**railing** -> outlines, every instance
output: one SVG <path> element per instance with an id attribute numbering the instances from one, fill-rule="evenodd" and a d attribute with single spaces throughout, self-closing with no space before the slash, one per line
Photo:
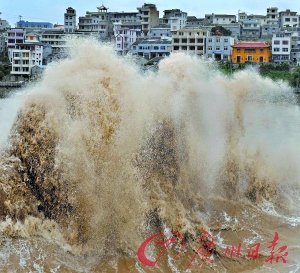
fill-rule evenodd
<path id="1" fill-rule="evenodd" d="M 0 82 L 0 87 L 20 87 L 24 86 L 25 83 L 23 82 Z"/>

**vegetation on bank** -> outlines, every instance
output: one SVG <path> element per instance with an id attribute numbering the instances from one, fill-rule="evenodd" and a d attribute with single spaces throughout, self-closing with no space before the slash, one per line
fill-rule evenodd
<path id="1" fill-rule="evenodd" d="M 6 52 L 0 52 L 0 80 L 2 80 L 4 76 L 9 75 L 10 73 L 10 63 L 8 58 L 6 54 L 4 53 Z"/>
<path id="2" fill-rule="evenodd" d="M 298 66 L 291 71 L 289 63 L 285 62 L 280 64 L 268 63 L 264 63 L 260 64 L 258 70 L 261 76 L 270 78 L 275 81 L 280 80 L 282 80 L 288 83 L 291 87 L 296 88 L 300 88 L 300 67 Z M 239 64 L 239 66 L 235 67 L 232 66 L 229 61 L 225 62 L 219 61 L 218 64 L 219 69 L 223 72 L 223 73 L 228 75 L 236 72 L 246 68 L 248 64 Z"/>

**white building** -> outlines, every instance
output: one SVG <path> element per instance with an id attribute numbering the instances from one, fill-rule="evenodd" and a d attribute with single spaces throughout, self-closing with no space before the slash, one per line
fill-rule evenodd
<path id="1" fill-rule="evenodd" d="M 122 27 L 122 23 L 120 22 L 115 22 L 114 25 L 114 33 L 115 45 L 115 49 L 119 54 L 123 55 L 127 54 L 130 49 L 132 44 L 136 41 L 137 37 L 141 35 L 141 29 L 131 29 L 126 27 Z"/>
<path id="2" fill-rule="evenodd" d="M 211 58 L 218 60 L 228 61 L 231 55 L 232 49 L 231 44 L 232 46 L 235 42 L 234 38 L 229 36 L 207 36 L 206 39 L 206 51 L 205 53 L 206 57 Z"/>
<path id="3" fill-rule="evenodd" d="M 36 65 L 42 65 L 43 52 L 43 48 L 42 44 L 38 43 L 22 43 L 24 44 L 19 44 L 18 43 L 17 48 L 13 48 L 9 49 L 10 51 L 10 55 L 12 58 L 12 68 L 11 75 L 18 76 L 22 76 L 29 77 L 31 74 L 31 68 Z"/>
<path id="4" fill-rule="evenodd" d="M 1 31 L 6 30 L 10 28 L 11 28 L 11 27 L 8 22 L 9 21 L 3 20 L 0 18 L 0 29 Z"/>
<path id="5" fill-rule="evenodd" d="M 75 32 L 76 26 L 76 10 L 71 7 L 69 7 L 66 9 L 66 13 L 64 13 L 64 31 L 67 33 L 71 33 Z"/>
<path id="6" fill-rule="evenodd" d="M 160 18 L 159 20 L 160 24 L 165 25 L 169 25 L 171 30 L 171 32 L 175 33 L 178 30 L 182 29 L 186 26 L 187 20 L 187 13 L 182 11 L 179 9 L 172 9 L 170 10 L 165 10 L 164 13 L 163 18 Z"/>
<path id="7" fill-rule="evenodd" d="M 236 15 L 219 14 L 214 14 L 213 12 L 212 17 L 212 23 L 215 24 L 220 24 L 218 25 L 233 23 L 231 22 L 236 22 Z"/>
<path id="8" fill-rule="evenodd" d="M 272 38 L 272 58 L 274 63 L 286 62 L 290 62 L 291 60 L 291 37 L 289 32 L 289 34 L 285 33 L 276 33 L 278 34 L 274 34 Z"/>
<path id="9" fill-rule="evenodd" d="M 298 27 L 299 25 L 299 15 L 297 15 L 297 12 L 292 12 L 288 9 L 285 11 L 283 11 L 279 12 L 279 27 L 285 27 L 283 26 L 292 27 Z"/>

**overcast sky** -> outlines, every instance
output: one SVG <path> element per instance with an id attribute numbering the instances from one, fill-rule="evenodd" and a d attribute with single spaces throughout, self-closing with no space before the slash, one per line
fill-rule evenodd
<path id="1" fill-rule="evenodd" d="M 217 14 L 237 14 L 239 10 L 244 11 L 248 14 L 257 14 L 266 15 L 266 9 L 270 7 L 278 7 L 280 12 L 288 9 L 300 13 L 300 1 L 294 0 L 238 0 L 208 0 L 204 1 L 198 0 L 187 0 L 141 1 L 135 0 L 123 1 L 111 0 L 107 1 L 85 0 L 0 0 L 0 18 L 8 20 L 12 27 L 15 27 L 15 23 L 19 20 L 19 15 L 22 15 L 22 20 L 29 21 L 39 21 L 63 24 L 64 13 L 68 7 L 74 8 L 77 14 L 77 18 L 85 15 L 86 11 L 97 11 L 97 8 L 103 4 L 111 11 L 136 11 L 136 7 L 141 7 L 145 2 L 155 4 L 160 12 L 160 18 L 163 14 L 163 10 L 178 8 L 188 13 L 189 16 L 204 17 L 204 14 L 214 13 Z"/>

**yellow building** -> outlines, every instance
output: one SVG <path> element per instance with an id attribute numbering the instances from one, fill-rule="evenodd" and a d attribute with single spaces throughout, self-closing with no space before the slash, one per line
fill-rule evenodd
<path id="1" fill-rule="evenodd" d="M 262 63 L 262 62 L 266 63 L 270 61 L 271 55 L 270 45 L 260 42 L 243 42 L 232 45 L 232 54 L 231 58 L 233 64 L 246 63 L 244 62 Z"/>

